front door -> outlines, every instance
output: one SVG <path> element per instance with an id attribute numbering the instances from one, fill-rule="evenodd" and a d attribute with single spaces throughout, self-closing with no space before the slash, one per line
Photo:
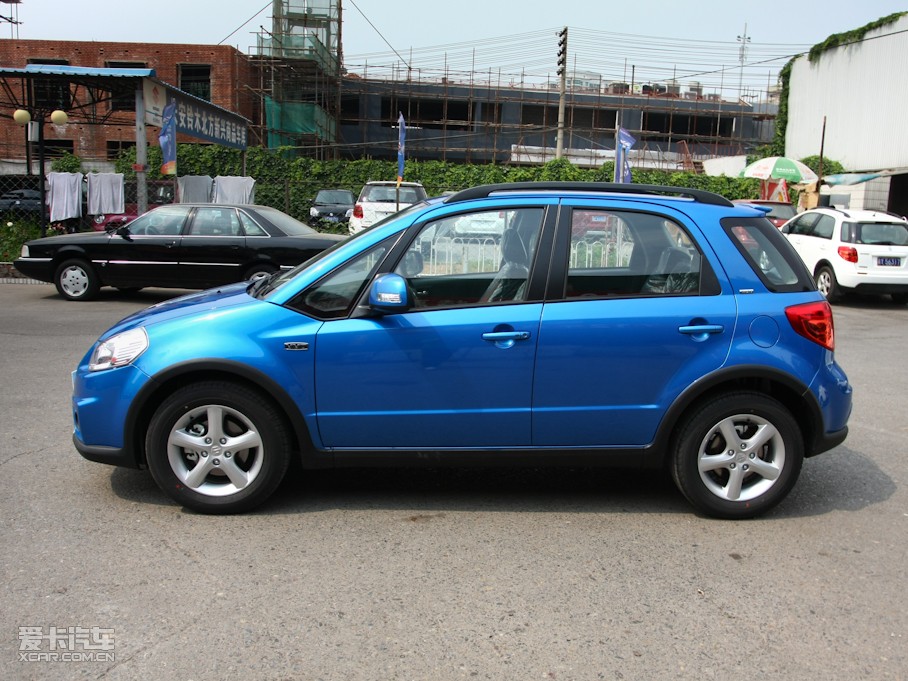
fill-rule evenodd
<path id="1" fill-rule="evenodd" d="M 433 449 L 526 447 L 530 444 L 532 382 L 542 302 L 528 299 L 532 264 L 544 212 L 538 208 L 462 214 L 427 223 L 415 236 L 393 271 L 408 280 L 413 307 L 407 312 L 379 317 L 327 321 L 318 332 L 316 343 L 316 387 L 319 434 L 327 448 L 379 448 Z M 471 220 L 483 224 L 487 233 L 480 238 L 458 235 Z"/>

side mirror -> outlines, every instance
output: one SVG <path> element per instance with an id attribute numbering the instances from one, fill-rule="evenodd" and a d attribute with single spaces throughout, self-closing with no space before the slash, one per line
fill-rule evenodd
<path id="1" fill-rule="evenodd" d="M 369 295 L 369 305 L 372 310 L 381 314 L 394 314 L 406 311 L 410 306 L 409 294 L 406 280 L 398 274 L 390 273 L 378 276 L 372 284 Z"/>

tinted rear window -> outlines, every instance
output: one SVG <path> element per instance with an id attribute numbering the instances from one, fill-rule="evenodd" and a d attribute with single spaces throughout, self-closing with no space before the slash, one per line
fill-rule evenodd
<path id="1" fill-rule="evenodd" d="M 307 236 L 319 233 L 315 229 L 276 209 L 261 206 L 256 209 L 261 216 L 272 223 L 289 236 Z"/>

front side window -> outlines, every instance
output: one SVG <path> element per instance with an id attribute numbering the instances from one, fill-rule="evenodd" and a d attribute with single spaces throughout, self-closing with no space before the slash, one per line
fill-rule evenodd
<path id="1" fill-rule="evenodd" d="M 131 234 L 154 236 L 160 235 L 175 236 L 180 234 L 187 215 L 186 209 L 175 207 L 162 207 L 151 211 L 131 222 L 128 228 Z"/>
<path id="2" fill-rule="evenodd" d="M 415 308 L 439 308 L 522 301 L 526 300 L 529 276 L 543 220 L 543 208 L 523 208 L 519 209 L 484 211 L 447 217 L 427 223 L 420 231 L 394 270 L 409 282 Z"/>
<path id="3" fill-rule="evenodd" d="M 792 223 L 790 227 L 789 232 L 794 235 L 811 235 L 811 234 L 819 216 L 819 213 L 805 213 Z"/>
<path id="4" fill-rule="evenodd" d="M 565 298 L 586 298 L 664 295 L 697 295 L 701 293 L 701 256 L 685 229 L 675 222 L 653 214 L 617 211 L 574 209 L 571 214 L 571 240 Z"/>
<path id="5" fill-rule="evenodd" d="M 347 316 L 352 307 L 361 295 L 364 288 L 374 275 L 380 263 L 398 238 L 396 234 L 349 261 L 304 291 L 289 306 L 320 319 L 335 319 Z"/>

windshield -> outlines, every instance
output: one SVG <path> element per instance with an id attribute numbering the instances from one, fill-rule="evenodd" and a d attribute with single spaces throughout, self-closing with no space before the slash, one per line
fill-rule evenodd
<path id="1" fill-rule="evenodd" d="M 317 193 L 314 203 L 321 204 L 354 204 L 354 198 L 352 192 L 344 190 L 322 190 Z"/>
<path id="2" fill-rule="evenodd" d="M 257 207 L 257 210 L 262 216 L 283 231 L 286 235 L 293 236 L 307 236 L 317 234 L 317 230 L 276 209 L 263 206 Z"/>

